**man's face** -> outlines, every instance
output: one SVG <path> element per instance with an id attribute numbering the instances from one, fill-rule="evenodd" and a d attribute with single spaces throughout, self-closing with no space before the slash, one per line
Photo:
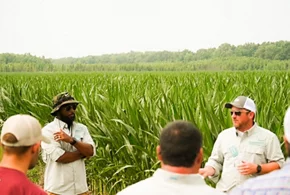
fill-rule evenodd
<path id="1" fill-rule="evenodd" d="M 61 120 L 68 124 L 72 124 L 72 123 L 75 119 L 75 111 L 77 107 L 77 104 L 66 104 L 62 106 L 61 107 L 59 110 L 58 116 L 60 120 Z"/>
<path id="2" fill-rule="evenodd" d="M 233 106 L 231 109 L 231 116 L 233 124 L 236 129 L 240 131 L 245 131 L 249 129 L 253 124 L 253 113 L 248 110 L 239 108 Z"/>

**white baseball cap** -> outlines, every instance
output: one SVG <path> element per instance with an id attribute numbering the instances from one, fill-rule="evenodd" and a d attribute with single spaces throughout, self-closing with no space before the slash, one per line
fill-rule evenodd
<path id="1" fill-rule="evenodd" d="M 290 106 L 286 112 L 284 119 L 284 134 L 288 142 L 290 143 Z"/>
<path id="2" fill-rule="evenodd" d="M 234 105 L 234 107 L 246 109 L 252 112 L 256 113 L 256 106 L 254 102 L 251 98 L 244 96 L 238 96 L 233 102 L 227 103 L 225 105 L 226 108 L 232 108 Z"/>
<path id="3" fill-rule="evenodd" d="M 1 133 L 1 143 L 6 146 L 14 147 L 27 146 L 31 146 L 36 143 L 40 141 L 43 141 L 50 144 L 50 140 L 42 135 L 41 131 L 42 127 L 37 119 L 29 115 L 18 114 L 10 117 L 4 122 Z M 8 133 L 12 134 L 16 137 L 17 141 L 18 142 L 12 143 L 3 139 L 4 135 Z"/>

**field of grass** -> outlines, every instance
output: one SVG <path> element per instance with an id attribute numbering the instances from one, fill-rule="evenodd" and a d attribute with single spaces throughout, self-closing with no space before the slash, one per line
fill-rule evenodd
<path id="1" fill-rule="evenodd" d="M 217 135 L 222 130 L 231 126 L 231 118 L 228 110 L 224 108 L 224 104 L 239 95 L 249 96 L 255 100 L 258 107 L 256 121 L 262 126 L 275 132 L 282 142 L 283 129 L 282 124 L 285 110 L 290 104 L 290 72 L 229 72 L 209 73 L 197 72 L 193 73 L 177 72 L 157 73 L 67 73 L 1 74 L 0 79 L 1 83 L 0 92 L 0 122 L 4 121 L 8 116 L 19 113 L 28 113 L 38 118 L 43 125 L 52 120 L 51 112 L 52 97 L 61 91 L 67 91 L 74 95 L 81 103 L 77 110 L 77 121 L 87 125 L 97 146 L 97 155 L 87 162 L 87 173 L 90 189 L 96 194 L 113 194 L 128 185 L 150 176 L 159 165 L 155 156 L 155 149 L 158 143 L 158 137 L 163 126 L 170 121 L 179 119 L 191 121 L 201 129 L 204 137 L 204 162 L 208 158 Z M 37 169 L 29 173 L 32 180 L 37 181 L 41 180 L 44 165 L 41 162 Z"/>

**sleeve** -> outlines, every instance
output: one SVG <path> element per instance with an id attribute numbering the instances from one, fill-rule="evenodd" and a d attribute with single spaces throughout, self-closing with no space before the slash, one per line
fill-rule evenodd
<path id="1" fill-rule="evenodd" d="M 214 168 L 215 170 L 215 174 L 209 178 L 216 183 L 218 181 L 220 173 L 222 170 L 222 169 L 224 158 L 221 147 L 222 137 L 223 136 L 219 135 L 214 145 L 211 155 L 208 160 L 205 166 L 210 166 Z"/>
<path id="2" fill-rule="evenodd" d="M 280 168 L 282 167 L 285 161 L 284 156 L 281 149 L 280 143 L 276 135 L 274 133 L 273 136 L 271 136 L 270 140 L 266 147 L 265 155 L 266 155 L 267 162 L 277 162 L 279 164 Z"/>
<path id="3" fill-rule="evenodd" d="M 76 133 L 76 137 L 75 137 L 76 139 L 85 143 L 87 143 L 91 145 L 92 145 L 94 153 L 93 156 L 96 154 L 96 149 L 95 144 L 89 132 L 87 127 L 84 124 L 82 128 L 82 132 L 80 135 L 77 131 Z"/>
<path id="4" fill-rule="evenodd" d="M 48 143 L 41 142 L 42 154 L 42 158 L 45 163 L 50 160 L 55 161 L 66 152 L 62 149 L 60 143 L 54 140 L 53 135 L 53 131 L 46 127 L 45 126 L 42 130 L 42 134 L 48 138 L 49 138 L 51 143 L 47 144 Z"/>

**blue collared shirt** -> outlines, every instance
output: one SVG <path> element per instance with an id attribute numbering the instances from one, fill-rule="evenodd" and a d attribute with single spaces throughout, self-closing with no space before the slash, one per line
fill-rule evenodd
<path id="1" fill-rule="evenodd" d="M 285 164 L 284 165 L 280 170 L 277 170 L 261 176 L 247 180 L 246 182 L 232 190 L 229 194 L 230 195 L 290 195 L 290 157 L 288 157 Z"/>

